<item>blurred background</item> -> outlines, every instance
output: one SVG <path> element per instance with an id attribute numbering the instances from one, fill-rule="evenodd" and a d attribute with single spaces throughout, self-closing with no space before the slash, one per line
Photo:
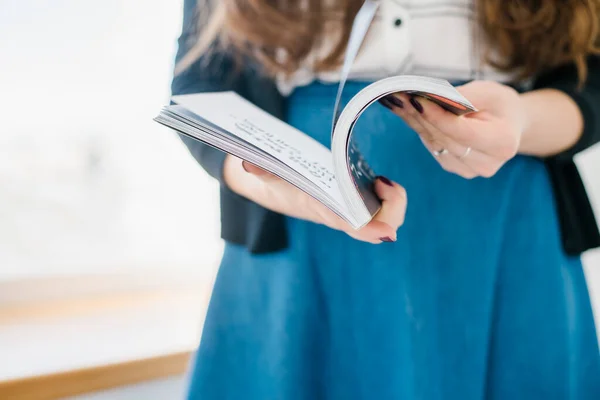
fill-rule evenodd
<path id="1" fill-rule="evenodd" d="M 68 0 L 0 0 L 0 399 L 176 399 L 182 396 L 188 359 L 195 348 L 222 247 L 219 239 L 217 186 L 193 160 L 175 134 L 151 120 L 168 100 L 170 79 L 182 15 L 182 0 L 106 0 L 99 2 Z M 591 180 L 591 170 L 600 171 L 600 147 L 581 155 L 577 161 L 600 216 L 600 180 Z M 600 320 L 600 252 L 585 254 L 586 272 L 597 315 Z"/>
<path id="2" fill-rule="evenodd" d="M 182 0 L 106 0 L 99 2 L 68 0 L 0 0 L 0 231 L 0 381 L 21 382 L 14 390 L 0 384 L 0 399 L 22 398 L 18 388 L 36 386 L 23 379 L 83 370 L 137 360 L 161 360 L 156 368 L 169 376 L 169 359 L 163 360 L 158 357 L 179 356 L 179 364 L 196 345 L 211 284 L 223 245 L 219 239 L 217 186 L 194 161 L 176 135 L 151 120 L 168 100 L 170 80 L 182 16 Z M 99 382 L 100 388 L 121 382 Z M 51 396 L 52 386 L 39 396 Z M 134 395 L 127 398 L 154 398 Z"/>

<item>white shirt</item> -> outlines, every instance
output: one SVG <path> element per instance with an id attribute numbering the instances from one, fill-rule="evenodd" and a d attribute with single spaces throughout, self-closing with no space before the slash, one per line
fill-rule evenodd
<path id="1" fill-rule="evenodd" d="M 511 81 L 512 75 L 498 71 L 483 63 L 485 40 L 477 22 L 474 0 L 382 0 L 379 8 L 351 71 L 349 79 L 366 81 L 379 79 L 394 75 L 411 74 L 442 78 L 451 81 L 463 81 L 475 79 L 484 79 L 506 82 Z M 280 91 L 287 95 L 296 87 L 306 85 L 316 80 L 323 82 L 339 82 L 339 71 L 324 72 L 316 74 L 307 66 L 300 69 L 289 79 L 279 78 L 277 82 Z"/>

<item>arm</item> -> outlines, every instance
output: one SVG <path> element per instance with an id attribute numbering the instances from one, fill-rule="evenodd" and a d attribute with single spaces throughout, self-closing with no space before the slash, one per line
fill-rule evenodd
<path id="1" fill-rule="evenodd" d="M 406 197 L 402 187 L 385 179 L 379 179 L 375 184 L 375 189 L 382 201 L 382 209 L 368 225 L 357 231 L 322 204 L 287 182 L 280 179 L 238 159 L 183 135 L 179 135 L 191 153 L 207 172 L 221 182 L 221 193 L 238 198 L 242 197 L 252 202 L 243 202 L 244 206 L 267 209 L 282 214 L 326 225 L 334 229 L 344 231 L 356 239 L 376 244 L 396 240 L 396 231 L 403 222 L 406 208 Z M 214 91 L 232 90 L 254 102 L 258 106 L 276 115 L 282 115 L 283 100 L 272 81 L 259 75 L 245 65 L 246 70 L 234 73 L 234 63 L 229 54 L 211 52 L 208 59 L 201 59 L 173 78 L 172 95 Z M 176 61 L 180 60 L 186 53 L 194 37 L 196 0 L 184 0 L 184 21 Z M 234 208 L 230 208 L 231 214 L 225 217 L 232 219 L 248 217 L 241 213 L 237 216 Z M 255 84 L 248 84 L 248 79 L 252 79 Z M 236 230 L 240 226 L 235 224 Z"/>
<path id="2" fill-rule="evenodd" d="M 520 94 L 508 86 L 491 82 L 476 81 L 458 88 L 480 111 L 463 117 L 458 117 L 445 111 L 435 104 L 424 99 L 410 98 L 403 94 L 396 94 L 396 102 L 389 101 L 384 103 L 407 122 L 419 135 L 427 149 L 436 157 L 437 162 L 446 170 L 466 178 L 491 177 L 509 160 L 519 153 L 528 154 L 546 158 L 545 163 L 550 173 L 558 207 L 564 249 L 567 254 L 576 255 L 586 250 L 600 246 L 600 235 L 589 200 L 573 159 L 574 155 L 600 141 L 600 59 L 596 56 L 588 59 L 589 78 L 581 91 L 577 90 L 577 75 L 574 67 L 568 66 L 557 68 L 536 78 L 532 92 Z"/>
<path id="3" fill-rule="evenodd" d="M 589 77 L 581 91 L 577 90 L 577 75 L 574 67 L 568 66 L 560 67 L 538 77 L 534 83 L 534 90 L 521 95 L 508 86 L 489 81 L 474 81 L 457 89 L 478 108 L 479 112 L 458 117 L 425 99 L 411 98 L 405 94 L 396 94 L 399 103 L 387 102 L 388 106 L 408 123 L 420 136 L 423 142 L 443 168 L 466 178 L 473 178 L 478 176 L 491 177 L 509 160 L 520 153 L 566 161 L 571 160 L 574 155 L 600 141 L 600 69 L 598 57 L 590 57 L 588 61 Z"/>
<path id="4" fill-rule="evenodd" d="M 588 64 L 588 77 L 584 86 L 581 90 L 577 90 L 577 75 L 574 66 L 567 66 L 556 69 L 539 77 L 534 84 L 534 90 L 521 95 L 522 103 L 528 118 L 528 123 L 523 132 L 519 148 L 520 153 L 543 157 L 556 156 L 560 158 L 568 158 L 600 141 L 600 57 L 596 56 L 589 59 Z"/>

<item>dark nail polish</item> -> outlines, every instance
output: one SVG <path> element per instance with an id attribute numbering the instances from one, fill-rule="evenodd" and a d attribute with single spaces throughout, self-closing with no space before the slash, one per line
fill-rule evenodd
<path id="1" fill-rule="evenodd" d="M 392 242 L 396 241 L 390 238 L 391 237 L 385 236 L 387 237 L 382 237 L 378 239 L 382 241 L 385 242 Z"/>
<path id="2" fill-rule="evenodd" d="M 378 179 L 382 181 L 385 184 L 392 187 L 394 186 L 392 182 L 387 178 L 383 176 L 379 176 L 375 179 Z"/>
<path id="3" fill-rule="evenodd" d="M 415 109 L 420 113 L 422 114 L 424 111 L 423 107 L 418 101 L 418 100 L 413 97 L 411 97 L 410 100 L 410 102 Z"/>
<path id="4" fill-rule="evenodd" d="M 384 106 L 389 109 L 392 109 L 392 104 L 385 98 L 382 98 L 378 99 L 378 102 Z"/>
<path id="5" fill-rule="evenodd" d="M 399 108 L 404 108 L 404 105 L 402 101 L 398 98 L 392 95 L 389 95 L 384 98 L 387 100 L 395 106 Z"/>

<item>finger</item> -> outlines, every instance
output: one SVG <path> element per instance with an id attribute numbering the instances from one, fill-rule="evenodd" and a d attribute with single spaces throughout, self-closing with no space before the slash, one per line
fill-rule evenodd
<path id="1" fill-rule="evenodd" d="M 315 222 L 324 224 L 330 228 L 342 231 L 346 233 L 350 236 L 358 240 L 376 244 L 382 243 L 382 241 L 387 241 L 387 238 L 395 237 L 395 229 L 388 224 L 384 222 L 373 220 L 359 230 L 354 229 L 351 225 L 326 207 L 319 203 L 311 207 L 316 215 L 312 220 Z"/>
<path id="2" fill-rule="evenodd" d="M 441 139 L 451 140 L 440 133 L 438 129 L 423 118 L 424 109 L 420 101 L 413 97 L 404 93 L 397 93 L 386 98 L 390 106 L 393 111 L 404 119 L 418 134 L 425 146 L 433 155 L 438 151 L 445 149 L 449 151 L 448 146 L 443 143 Z M 463 165 L 461 161 L 449 154 L 444 154 L 435 158 L 443 169 L 449 172 L 457 174 L 468 179 L 474 178 L 477 174 L 467 165 Z M 390 98 L 395 98 L 400 104 L 409 106 L 403 107 L 395 107 Z M 452 146 L 455 149 L 460 146 L 456 145 Z"/>
<path id="3" fill-rule="evenodd" d="M 369 223 L 359 230 L 354 230 L 350 229 L 345 231 L 348 235 L 356 239 L 374 244 L 379 244 L 383 242 L 392 242 L 396 240 L 396 233 L 394 228 L 384 222 L 373 219 Z"/>
<path id="4" fill-rule="evenodd" d="M 448 150 L 448 154 L 443 154 L 438 157 L 438 161 L 446 171 L 452 172 L 469 179 L 476 176 L 489 177 L 493 176 L 499 169 L 503 165 L 504 161 L 500 158 L 492 156 L 478 149 L 463 145 L 445 134 L 424 117 L 420 122 L 431 133 L 436 144 L 441 144 L 444 149 Z M 428 103 L 432 104 L 434 109 L 441 107 L 425 99 L 422 103 Z M 427 139 L 422 138 L 425 144 Z M 490 143 L 494 142 L 491 139 Z"/>
<path id="5" fill-rule="evenodd" d="M 459 159 L 455 157 L 452 153 L 448 152 L 448 153 L 437 155 L 439 156 L 434 156 L 436 160 L 445 171 L 456 174 L 467 179 L 475 178 L 478 174 L 471 167 L 464 163 Z M 425 147 L 431 152 L 439 151 L 439 147 L 435 148 L 438 145 L 433 145 L 424 138 L 420 137 Z"/>
<path id="6" fill-rule="evenodd" d="M 424 102 L 405 94 L 399 94 L 405 103 L 407 100 L 413 110 L 409 113 L 414 120 L 414 123 L 422 127 L 418 133 L 421 140 L 425 146 L 434 156 L 443 169 L 449 172 L 454 173 L 466 178 L 470 179 L 478 175 L 468 165 L 464 165 L 456 156 L 454 156 L 452 150 L 456 151 L 456 149 L 462 147 L 454 142 L 449 138 L 443 135 L 436 126 L 428 122 L 424 117 L 425 109 L 422 104 Z M 445 149 L 448 153 L 436 155 L 436 153 Z M 442 110 L 440 106 L 428 101 L 427 102 Z M 427 132 L 423 135 L 421 132 Z"/>
<path id="7" fill-rule="evenodd" d="M 420 124 L 417 118 L 418 112 L 411 106 L 409 97 L 400 93 L 395 93 L 397 94 L 389 95 L 379 100 L 379 102 L 404 120 L 405 123 L 413 130 L 420 135 L 423 135 L 427 137 L 431 136 L 422 124 Z"/>
<path id="8" fill-rule="evenodd" d="M 261 168 L 249 162 L 244 160 L 242 163 L 242 167 L 246 172 L 255 176 L 263 180 L 279 180 L 280 178 Z"/>
<path id="9" fill-rule="evenodd" d="M 466 98 L 479 110 L 488 112 L 501 117 L 514 112 L 512 105 L 519 101 L 519 95 L 517 91 L 510 87 L 494 81 L 473 81 L 455 88 Z M 475 116 L 476 114 L 466 114 L 469 116 Z"/>
<path id="10" fill-rule="evenodd" d="M 438 105 L 424 98 L 417 98 L 404 93 L 396 93 L 385 98 L 384 104 L 403 119 L 411 128 L 415 130 L 426 147 L 435 157 L 444 170 L 469 179 L 479 176 L 491 176 L 497 171 L 499 163 L 497 159 L 469 145 L 464 145 L 440 129 L 426 116 L 436 113 L 444 115 L 450 121 L 455 121 L 459 117 L 445 110 Z M 435 156 L 435 153 L 445 149 L 448 153 Z M 468 159 L 462 156 L 468 154 Z M 471 150 L 467 153 L 469 146 Z M 392 101 L 395 97 L 396 102 Z"/>
<path id="11" fill-rule="evenodd" d="M 477 175 L 477 171 L 481 169 L 485 169 L 489 166 L 498 164 L 498 160 L 476 149 L 458 142 L 452 138 L 446 135 L 435 126 L 426 118 L 422 118 L 420 122 L 431 134 L 433 140 L 424 139 L 424 143 L 435 144 L 439 146 L 435 147 L 439 152 L 440 147 L 447 150 L 453 157 L 439 157 L 439 160 L 456 158 L 455 159 L 464 164 Z M 441 108 L 437 105 L 433 104 L 434 107 Z M 467 177 L 460 172 L 459 175 Z M 426 100 L 423 102 L 433 103 Z M 457 163 L 452 162 L 455 166 Z"/>
<path id="12" fill-rule="evenodd" d="M 474 148 L 486 154 L 491 156 L 495 153 L 497 146 L 497 138 L 492 135 L 487 135 L 490 115 L 485 112 L 477 112 L 478 117 L 472 117 L 458 116 L 444 109 L 433 102 L 423 98 L 414 98 L 413 102 L 417 103 L 423 111 L 419 116 L 422 121 L 426 121 L 428 124 L 436 127 L 438 132 L 462 146 Z"/>
<path id="13" fill-rule="evenodd" d="M 450 153 L 458 157 L 465 152 L 465 150 L 469 146 L 464 146 L 441 132 L 440 129 L 425 118 L 423 114 L 418 114 L 414 116 L 422 126 L 426 129 L 430 136 L 421 137 L 425 144 L 436 145 L 431 147 L 436 151 L 440 151 L 442 149 L 446 150 Z M 413 99 L 414 104 L 419 104 L 419 109 L 422 109 L 424 114 L 425 109 L 422 103 L 428 106 L 429 100 L 424 100 L 420 101 L 416 99 Z M 437 105 L 433 104 L 433 107 L 441 108 Z"/>
<path id="14" fill-rule="evenodd" d="M 315 216 L 312 220 L 325 225 L 333 229 L 342 231 L 346 232 L 347 231 L 353 230 L 350 224 L 341 217 L 324 205 L 318 201 L 312 198 L 308 200 L 310 203 L 307 208 L 311 210 L 311 214 L 314 214 Z"/>
<path id="15" fill-rule="evenodd" d="M 507 124 L 504 128 L 498 126 L 504 126 L 501 121 L 485 111 L 461 116 L 457 116 L 443 109 L 428 99 L 419 100 L 424 109 L 423 120 L 436 127 L 443 137 L 450 139 L 459 146 L 470 147 L 485 155 L 480 162 L 485 163 L 496 164 L 514 156 L 515 147 L 515 138 L 510 135 L 499 135 L 498 132 L 505 132 L 511 129 Z"/>
<path id="16" fill-rule="evenodd" d="M 394 241 L 396 240 L 396 230 L 404 223 L 407 204 L 407 197 L 405 189 L 401 186 L 384 177 L 378 177 L 374 184 L 376 193 L 382 201 L 382 206 L 379 212 L 377 213 L 372 222 L 379 222 L 387 224 L 392 229 L 388 238 Z"/>

